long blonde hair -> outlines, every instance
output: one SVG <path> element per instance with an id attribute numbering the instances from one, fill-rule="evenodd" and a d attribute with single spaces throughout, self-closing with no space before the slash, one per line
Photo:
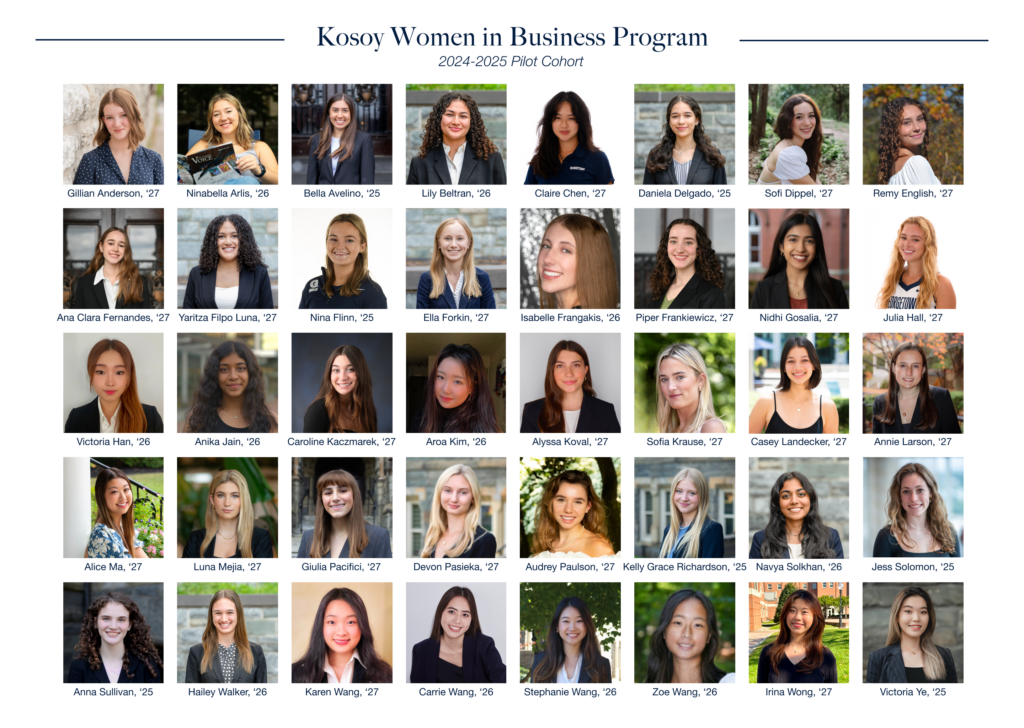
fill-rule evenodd
<path id="1" fill-rule="evenodd" d="M 467 222 L 460 218 L 454 217 L 443 220 L 435 231 L 434 244 L 430 266 L 430 274 L 432 282 L 432 288 L 429 298 L 434 299 L 442 297 L 444 293 L 445 282 L 444 257 L 440 250 L 440 238 L 445 228 L 453 224 L 458 224 L 466 231 L 469 246 L 463 259 L 462 272 L 464 276 L 462 294 L 471 297 L 480 297 L 482 293 L 476 275 L 473 250 L 473 234 Z"/>
<path id="2" fill-rule="evenodd" d="M 204 557 L 207 548 L 213 540 L 219 528 L 219 518 L 213 505 L 214 494 L 217 487 L 226 481 L 231 481 L 239 487 L 241 506 L 236 530 L 237 546 L 243 558 L 253 558 L 251 545 L 254 527 L 254 514 L 247 482 L 242 474 L 235 470 L 223 470 L 214 475 L 208 490 L 208 499 L 205 521 L 205 527 L 206 531 L 200 549 L 200 558 Z"/>
<path id="3" fill-rule="evenodd" d="M 238 594 L 231 589 L 224 589 L 215 593 L 209 602 L 207 624 L 202 637 L 203 657 L 200 667 L 201 674 L 209 670 L 215 657 L 218 653 L 218 635 L 213 620 L 212 612 L 214 604 L 221 599 L 229 599 L 234 602 L 236 611 L 236 624 L 234 632 L 234 642 L 238 653 L 239 663 L 244 670 L 251 673 L 253 669 L 254 660 L 247 635 L 244 618 L 244 609 Z"/>
<path id="4" fill-rule="evenodd" d="M 916 303 L 916 309 L 930 309 L 938 288 L 937 247 L 937 239 L 934 227 L 928 219 L 915 215 L 903 221 L 898 230 L 891 254 L 889 267 L 877 299 L 877 309 L 887 309 L 890 299 L 895 293 L 898 284 L 907 265 L 902 257 L 900 249 L 900 237 L 904 228 L 911 224 L 919 225 L 924 234 L 925 248 L 922 260 L 923 274 Z"/>
<path id="5" fill-rule="evenodd" d="M 246 112 L 241 102 L 231 94 L 222 93 L 213 97 L 208 104 L 207 121 L 207 129 L 202 138 L 210 146 L 215 146 L 225 143 L 219 131 L 215 126 L 212 119 L 215 104 L 222 100 L 228 101 L 235 109 L 238 115 L 238 126 L 235 133 L 235 140 L 241 146 L 249 150 L 254 144 L 253 131 L 248 121 Z"/>
<path id="6" fill-rule="evenodd" d="M 699 553 L 700 536 L 708 515 L 710 500 L 710 491 L 707 479 L 700 471 L 693 468 L 683 468 L 674 477 L 670 488 L 671 522 L 661 548 L 660 558 L 671 558 L 675 543 L 682 525 L 682 516 L 676 506 L 672 495 L 677 484 L 685 480 L 690 482 L 696 487 L 699 500 L 697 513 L 682 541 L 682 558 L 697 558 Z"/>
<path id="7" fill-rule="evenodd" d="M 674 358 L 700 375 L 704 379 L 699 386 L 699 395 L 697 411 L 694 419 L 683 432 L 690 433 L 699 432 L 704 423 L 716 417 L 709 379 L 703 358 L 698 350 L 689 344 L 679 343 L 669 345 L 660 352 L 657 358 L 655 370 L 656 378 L 660 376 L 660 367 L 665 358 Z M 660 383 L 656 381 L 657 389 L 657 420 L 660 433 L 675 433 L 680 424 L 679 416 L 663 395 Z"/>
<path id="8" fill-rule="evenodd" d="M 889 527 L 892 534 L 902 546 L 905 542 L 912 548 L 916 545 L 907 532 L 907 524 L 901 497 L 902 479 L 911 474 L 917 474 L 924 480 L 930 492 L 929 506 L 926 512 L 926 520 L 929 531 L 943 553 L 954 554 L 956 550 L 956 540 L 948 518 L 946 506 L 940 494 L 937 482 L 933 475 L 922 463 L 908 463 L 900 468 L 895 474 L 889 487 L 886 507 Z"/>
<path id="9" fill-rule="evenodd" d="M 926 677 L 931 681 L 942 680 L 946 675 L 945 665 L 941 654 L 931 638 L 935 630 L 936 614 L 931 597 L 925 589 L 911 586 L 903 589 L 895 598 L 892 605 L 886 642 L 886 647 L 901 643 L 901 631 L 899 623 L 899 614 L 906 599 L 914 596 L 921 597 L 925 601 L 928 612 L 928 624 L 919 638 L 919 644 L 922 651 L 923 669 Z"/>
<path id="10" fill-rule="evenodd" d="M 457 464 L 448 468 L 441 473 L 436 483 L 430 511 L 430 521 L 420 558 L 428 558 L 432 556 L 437 544 L 448 531 L 447 513 L 441 506 L 441 489 L 454 475 L 460 475 L 469 483 L 472 493 L 473 502 L 466 516 L 465 525 L 460 539 L 444 553 L 449 557 L 458 557 L 471 547 L 481 518 L 481 493 L 479 483 L 474 471 L 468 465 Z"/>

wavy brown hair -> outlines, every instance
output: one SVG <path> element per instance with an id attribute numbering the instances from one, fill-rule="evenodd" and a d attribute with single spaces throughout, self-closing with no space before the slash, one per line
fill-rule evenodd
<path id="1" fill-rule="evenodd" d="M 724 167 L 726 163 L 725 159 L 707 135 L 702 120 L 702 113 L 698 102 L 692 96 L 681 94 L 674 97 L 668 102 L 663 127 L 663 136 L 659 144 L 650 151 L 646 164 L 647 171 L 655 172 L 666 170 L 672 163 L 673 159 L 672 154 L 676 136 L 670 121 L 673 108 L 677 103 L 682 103 L 688 106 L 693 111 L 697 123 L 693 130 L 693 137 L 694 141 L 704 157 L 713 167 Z"/>
<path id="2" fill-rule="evenodd" d="M 319 391 L 310 408 L 319 400 L 324 401 L 330 423 L 329 432 L 342 432 L 338 424 L 341 420 L 343 404 L 338 393 L 334 388 L 332 381 L 332 369 L 338 357 L 345 356 L 356 371 L 356 386 L 352 394 L 351 412 L 356 426 L 355 433 L 377 433 L 377 416 L 372 394 L 372 376 L 365 358 L 360 350 L 352 345 L 342 345 L 333 350 L 327 360 Z"/>
<path id="3" fill-rule="evenodd" d="M 429 151 L 443 143 L 443 136 L 440 124 L 443 114 L 454 101 L 462 101 L 468 108 L 470 115 L 470 125 L 467 134 L 467 143 L 479 160 L 485 161 L 493 154 L 497 153 L 497 146 L 488 138 L 486 128 L 477 105 L 470 95 L 457 91 L 449 91 L 442 95 L 432 109 L 422 135 L 422 141 L 419 153 L 420 158 L 425 158 Z"/>
<path id="4" fill-rule="evenodd" d="M 559 620 L 563 612 L 570 607 L 577 609 L 583 619 L 586 631 L 579 657 L 582 661 L 581 672 L 586 672 L 592 683 L 609 683 L 612 677 L 605 670 L 601 657 L 599 642 L 594 621 L 585 601 L 581 598 L 572 596 L 562 599 L 557 605 L 548 630 L 543 656 L 530 674 L 530 681 L 534 683 L 556 683 L 558 670 L 564 665 L 565 655 L 562 639 L 558 631 Z"/>
<path id="5" fill-rule="evenodd" d="M 353 225 L 359 234 L 362 242 L 367 248 L 358 253 L 352 273 L 346 281 L 340 285 L 339 296 L 348 297 L 359 295 L 361 288 L 361 284 L 369 275 L 368 260 L 368 238 L 365 224 L 361 217 L 352 213 L 344 213 L 334 216 L 329 223 L 325 236 L 325 244 L 329 241 L 333 225 L 337 223 L 348 223 Z M 333 288 L 336 284 L 334 263 L 326 253 L 324 294 L 329 300 L 334 294 Z"/>
<path id="6" fill-rule="evenodd" d="M 118 468 L 105 468 L 97 474 L 94 490 L 94 494 L 97 507 L 96 523 L 102 524 L 115 531 L 122 540 L 128 558 L 133 558 L 134 545 L 136 532 L 134 525 L 134 498 L 126 513 L 117 520 L 106 505 L 106 488 L 111 481 L 119 479 L 123 480 L 130 485 L 129 478 Z"/>
<path id="7" fill-rule="evenodd" d="M 922 258 L 923 273 L 916 302 L 916 309 L 930 309 L 938 291 L 937 238 L 934 227 L 928 219 L 920 216 L 908 217 L 900 224 L 890 257 L 890 264 L 877 300 L 877 308 L 886 309 L 907 266 L 901 254 L 900 243 L 904 228 L 911 224 L 919 226 L 923 233 L 925 248 Z"/>
<path id="8" fill-rule="evenodd" d="M 128 611 L 130 627 L 124 637 L 125 651 L 122 660 L 122 669 L 129 679 L 135 676 L 129 670 L 129 660 L 131 655 L 137 657 L 151 676 L 159 679 L 163 665 L 160 651 L 152 641 L 150 628 L 137 604 L 127 595 L 117 592 L 110 592 L 95 599 L 86 611 L 78 642 L 74 649 L 87 661 L 91 670 L 99 670 L 103 664 L 99 653 L 100 643 L 98 628 L 98 619 L 100 611 L 112 602 L 120 605 Z"/>
<path id="9" fill-rule="evenodd" d="M 249 223 L 243 216 L 237 214 L 217 215 L 207 226 L 200 252 L 199 267 L 205 274 L 216 270 L 220 258 L 217 241 L 217 237 L 224 222 L 231 222 L 237 230 L 239 238 L 239 248 L 236 260 L 238 270 L 246 269 L 251 272 L 259 266 L 268 267 L 263 259 L 262 254 L 256 242 L 254 233 Z"/>
<path id="10" fill-rule="evenodd" d="M 213 97 L 208 104 L 207 119 L 207 129 L 201 140 L 208 142 L 208 147 L 220 145 L 224 142 L 219 130 L 213 123 L 214 105 L 219 101 L 224 100 L 229 102 L 236 110 L 238 117 L 238 123 L 235 133 L 236 143 L 247 149 L 251 148 L 254 143 L 252 127 L 249 123 L 246 112 L 240 100 L 228 93 L 222 93 Z"/>
<path id="11" fill-rule="evenodd" d="M 675 279 L 676 270 L 669 258 L 667 249 L 672 230 L 675 226 L 682 225 L 692 227 L 696 233 L 697 249 L 694 265 L 697 273 L 706 281 L 720 289 L 724 288 L 724 275 L 721 263 L 713 248 L 713 244 L 702 225 L 689 218 L 678 218 L 670 222 L 662 234 L 656 256 L 656 263 L 650 278 L 652 297 L 656 303 L 662 299 Z"/>
<path id="12" fill-rule="evenodd" d="M 106 92 L 100 100 L 98 112 L 98 128 L 93 139 L 93 144 L 99 146 L 107 142 L 111 136 L 106 127 L 104 120 L 104 110 L 107 104 L 114 104 L 122 108 L 128 116 L 130 127 L 128 139 L 131 150 L 137 149 L 145 139 L 146 135 L 145 124 L 135 96 L 131 91 L 123 88 L 115 88 Z"/>
<path id="13" fill-rule="evenodd" d="M 600 151 L 593 141 L 591 117 L 588 107 L 579 95 L 571 91 L 561 91 L 551 98 L 545 106 L 542 118 L 537 124 L 538 143 L 529 165 L 537 176 L 543 178 L 552 178 L 560 172 L 562 163 L 560 159 L 560 142 L 553 130 L 553 122 L 560 106 L 564 102 L 568 103 L 578 126 L 577 145 L 592 151 Z"/>
<path id="14" fill-rule="evenodd" d="M 785 649 L 792 639 L 792 634 L 785 616 L 795 601 L 804 601 L 810 605 L 814 622 L 807 635 L 805 657 L 796 666 L 797 673 L 812 673 L 822 665 L 826 648 L 821 641 L 825 626 L 825 619 L 818 599 L 809 591 L 799 589 L 792 592 L 780 609 L 780 630 L 778 639 L 766 648 L 773 670 L 777 672 L 780 661 L 786 658 Z"/>
<path id="15" fill-rule="evenodd" d="M 441 618 L 445 610 L 453 599 L 459 596 L 467 600 L 471 616 L 471 623 L 469 627 L 463 634 L 474 637 L 482 633 L 477 607 L 473 593 L 468 587 L 453 586 L 444 593 L 438 603 L 431 631 L 431 639 L 440 642 L 444 633 L 441 623 Z"/>
<path id="16" fill-rule="evenodd" d="M 323 473 L 316 482 L 317 500 L 314 530 L 309 554 L 311 559 L 331 555 L 330 540 L 334 518 L 326 511 L 323 502 L 323 492 L 328 486 L 347 487 L 352 494 L 352 508 L 346 517 L 348 529 L 349 558 L 359 558 L 361 553 L 369 545 L 369 538 L 365 526 L 360 489 L 354 476 L 344 470 L 337 469 Z"/>
<path id="17" fill-rule="evenodd" d="M 921 102 L 908 97 L 902 96 L 888 101 L 883 109 L 879 130 L 877 184 L 886 185 L 895 173 L 895 167 L 899 152 L 902 147 L 899 140 L 899 131 L 905 108 L 909 106 L 917 107 L 924 116 L 926 126 L 923 142 L 917 149 L 916 154 L 927 158 L 928 146 L 930 138 L 930 123 L 926 109 Z"/>
<path id="18" fill-rule="evenodd" d="M 562 484 L 576 485 L 585 488 L 590 507 L 581 522 L 585 529 L 599 536 L 610 544 L 607 534 L 606 514 L 603 502 L 597 495 L 590 476 L 581 470 L 568 470 L 550 478 L 545 485 L 541 501 L 537 505 L 535 518 L 536 528 L 532 541 L 531 554 L 539 554 L 551 549 L 557 539 L 560 527 L 555 521 L 552 511 L 552 503 Z"/>
<path id="19" fill-rule="evenodd" d="M 91 276 L 104 265 L 103 244 L 111 233 L 116 232 L 120 233 L 125 239 L 125 254 L 118 267 L 118 278 L 119 290 L 117 298 L 124 303 L 132 303 L 141 302 L 143 298 L 144 284 L 138 266 L 134 263 L 131 246 L 126 230 L 118 227 L 110 227 L 103 231 L 98 240 L 94 254 L 85 272 L 80 277 L 80 284 L 92 285 Z"/>
<path id="20" fill-rule="evenodd" d="M 559 223 L 568 229 L 576 244 L 576 291 L 581 309 L 616 309 L 619 305 L 619 293 L 615 260 L 608 232 L 600 222 L 586 215 L 574 213 L 558 215 L 548 223 L 543 235 L 547 236 L 547 229 Z M 538 254 L 537 271 L 539 296 L 541 308 L 554 309 L 558 308 L 556 296 L 545 292 L 540 287 L 542 273 L 539 269 L 539 258 Z"/>
<path id="21" fill-rule="evenodd" d="M 566 351 L 571 351 L 579 355 L 587 369 L 582 386 L 585 396 L 597 397 L 589 369 L 589 360 L 585 349 L 575 341 L 569 340 L 561 340 L 553 347 L 549 355 L 544 383 L 545 398 L 538 420 L 538 425 L 541 432 L 548 433 L 565 433 L 565 421 L 561 405 L 563 394 L 554 377 L 554 370 L 559 353 Z"/>
<path id="22" fill-rule="evenodd" d="M 938 410 L 930 391 L 927 372 L 928 368 L 927 358 L 924 348 L 908 340 L 898 345 L 892 354 L 889 364 L 889 376 L 888 387 L 885 397 L 885 409 L 881 414 L 874 417 L 883 423 L 891 425 L 901 421 L 898 404 L 899 386 L 895 368 L 899 355 L 907 351 L 915 351 L 920 355 L 922 362 L 922 373 L 921 380 L 918 386 L 918 398 L 921 410 L 921 422 L 915 429 L 922 430 L 928 430 L 935 426 L 938 421 Z"/>
<path id="23" fill-rule="evenodd" d="M 97 365 L 99 357 L 107 351 L 114 351 L 120 355 L 124 365 L 129 373 L 129 383 L 122 394 L 120 403 L 121 407 L 117 425 L 117 433 L 143 433 L 147 432 L 148 423 L 138 393 L 137 373 L 133 358 L 129 349 L 123 342 L 115 339 L 102 339 L 96 343 L 90 351 L 87 360 L 87 374 L 91 389 L 93 373 Z"/>
<path id="24" fill-rule="evenodd" d="M 356 101 L 348 94 L 341 92 L 333 95 L 326 102 L 321 122 L 321 130 L 310 138 L 310 144 L 317 144 L 316 156 L 319 160 L 330 153 L 333 130 L 333 126 L 330 115 L 331 106 L 342 100 L 348 107 L 350 116 L 349 124 L 342 132 L 339 142 L 339 148 L 332 153 L 331 158 L 336 158 L 339 164 L 352 156 L 357 128 L 355 119 Z"/>
<path id="25" fill-rule="evenodd" d="M 924 480 L 930 492 L 929 505 L 926 514 L 927 526 L 933 538 L 939 543 L 939 551 L 952 555 L 956 553 L 956 539 L 948 517 L 946 506 L 940 494 L 937 482 L 934 476 L 922 463 L 908 463 L 900 468 L 893 477 L 888 492 L 886 507 L 889 529 L 900 544 L 906 543 L 912 548 L 916 545 L 907 532 L 906 517 L 901 499 L 902 481 L 907 475 L 916 474 Z"/>
<path id="26" fill-rule="evenodd" d="M 238 662 L 244 671 L 252 673 L 254 665 L 254 659 L 245 627 L 244 609 L 239 596 L 235 591 L 228 589 L 222 589 L 214 594 L 209 602 L 207 623 L 202 636 L 203 656 L 200 666 L 200 674 L 205 673 L 211 668 L 213 661 L 218 654 L 218 632 L 215 625 L 212 613 L 214 604 L 221 599 L 228 599 L 234 603 L 236 614 L 236 623 L 233 636 L 238 655 Z"/>
<path id="27" fill-rule="evenodd" d="M 794 135 L 792 125 L 795 115 L 794 108 L 801 103 L 809 103 L 812 107 L 815 115 L 816 125 L 811 137 L 803 142 L 801 146 L 806 155 L 809 169 L 809 175 L 813 180 L 817 180 L 821 164 L 821 155 L 823 140 L 822 116 L 819 107 L 811 97 L 805 94 L 794 94 L 786 100 L 777 116 L 774 131 L 782 139 L 791 139 Z"/>

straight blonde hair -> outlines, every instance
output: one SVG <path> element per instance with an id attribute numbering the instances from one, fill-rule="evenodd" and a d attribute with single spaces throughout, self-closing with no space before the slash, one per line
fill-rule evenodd
<path id="1" fill-rule="evenodd" d="M 219 518 L 213 505 L 214 494 L 217 487 L 223 483 L 229 481 L 239 486 L 241 504 L 236 531 L 237 546 L 244 558 L 253 558 L 251 542 L 254 528 L 254 514 L 247 482 L 242 474 L 235 470 L 223 470 L 214 475 L 208 490 L 208 501 L 205 522 L 206 531 L 200 549 L 200 558 L 205 557 L 205 552 L 219 529 Z"/>
<path id="2" fill-rule="evenodd" d="M 474 471 L 468 465 L 457 464 L 448 468 L 441 473 L 436 483 L 430 511 L 430 522 L 420 558 L 428 558 L 432 556 L 437 544 L 448 531 L 447 512 L 442 508 L 440 499 L 442 487 L 455 475 L 461 475 L 469 484 L 472 492 L 473 502 L 467 515 L 463 532 L 460 538 L 445 554 L 450 558 L 458 557 L 472 546 L 481 515 L 481 493 L 479 483 Z"/>
<path id="3" fill-rule="evenodd" d="M 883 309 L 887 308 L 907 265 L 902 257 L 900 247 L 900 238 L 905 227 L 911 224 L 918 225 L 924 233 L 925 251 L 922 259 L 923 274 L 916 303 L 916 309 L 930 309 L 937 293 L 939 272 L 937 266 L 937 238 L 934 227 L 927 218 L 917 216 L 908 218 L 901 223 L 891 253 L 890 264 L 877 300 L 877 308 Z"/>
<path id="4" fill-rule="evenodd" d="M 454 217 L 442 221 L 435 232 L 434 244 L 430 266 L 430 274 L 432 282 L 432 288 L 429 298 L 434 299 L 443 297 L 446 279 L 444 268 L 445 259 L 440 250 L 440 238 L 445 228 L 453 224 L 458 224 L 465 230 L 469 241 L 469 246 L 463 259 L 462 270 L 464 281 L 462 293 L 470 297 L 480 297 L 482 293 L 477 278 L 473 250 L 473 234 L 468 224 L 462 218 Z"/>
<path id="5" fill-rule="evenodd" d="M 694 419 L 683 432 L 688 433 L 699 432 L 704 423 L 716 417 L 709 379 L 703 358 L 698 350 L 689 344 L 680 343 L 670 345 L 662 350 L 657 357 L 655 372 L 656 378 L 660 376 L 660 366 L 665 359 L 673 358 L 690 368 L 703 378 L 699 388 L 699 397 L 697 411 Z M 657 420 L 660 433 L 675 433 L 680 425 L 679 416 L 662 393 L 660 382 L 656 382 L 657 388 Z"/>
<path id="6" fill-rule="evenodd" d="M 691 482 L 697 489 L 699 501 L 697 513 L 682 541 L 682 558 L 698 558 L 701 532 L 707 519 L 710 501 L 710 491 L 707 479 L 699 470 L 692 468 L 683 468 L 674 477 L 670 489 L 671 521 L 659 555 L 662 558 L 670 558 L 680 530 L 682 526 L 682 516 L 676 506 L 672 497 L 677 484 L 685 480 Z"/>
<path id="7" fill-rule="evenodd" d="M 221 599 L 229 599 L 234 602 L 236 611 L 236 624 L 234 634 L 234 640 L 238 653 L 240 666 L 247 672 L 253 672 L 254 660 L 247 635 L 244 617 L 244 608 L 237 593 L 229 589 L 224 589 L 215 593 L 209 602 L 207 624 L 202 637 L 203 657 L 200 667 L 200 673 L 207 673 L 218 653 L 218 634 L 214 625 L 212 613 L 213 605 Z"/>

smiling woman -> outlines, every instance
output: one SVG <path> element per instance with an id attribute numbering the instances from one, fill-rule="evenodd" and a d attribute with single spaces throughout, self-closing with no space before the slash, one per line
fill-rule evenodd
<path id="1" fill-rule="evenodd" d="M 820 109 L 812 98 L 804 94 L 795 94 L 786 100 L 778 114 L 774 131 L 782 139 L 764 161 L 757 185 L 819 185 L 818 174 L 820 170 L 821 152 L 824 136 Z"/>
<path id="2" fill-rule="evenodd" d="M 320 275 L 308 281 L 305 285 L 299 305 L 299 309 L 343 308 L 386 309 L 388 304 L 381 286 L 371 278 L 368 263 L 368 238 L 366 226 L 362 218 L 356 214 L 345 213 L 334 216 L 328 224 L 326 235 L 326 259 Z"/>
<path id="3" fill-rule="evenodd" d="M 116 185 L 121 184 L 162 185 L 164 181 L 163 161 L 158 153 L 141 146 L 146 137 L 145 123 L 135 96 L 128 89 L 116 88 L 104 93 L 98 107 L 98 127 L 92 143 L 98 146 L 83 156 L 76 171 L 73 185 Z"/>
<path id="4" fill-rule="evenodd" d="M 718 653 L 720 639 L 717 619 L 713 603 L 703 592 L 690 589 L 682 589 L 672 594 L 663 606 L 658 624 L 651 636 L 646 683 L 735 683 L 735 673 L 726 673 L 713 662 Z"/>
<path id="5" fill-rule="evenodd" d="M 200 251 L 199 264 L 190 271 L 182 307 L 186 309 L 273 309 L 274 305 L 269 273 L 249 222 L 239 214 L 216 216 L 208 225 Z"/>
<path id="6" fill-rule="evenodd" d="M 599 641 L 594 621 L 585 601 L 577 597 L 570 596 L 561 600 L 557 606 L 549 626 L 544 651 L 535 654 L 529 677 L 531 683 L 611 683 L 611 665 L 609 659 L 601 655 Z"/>
<path id="7" fill-rule="evenodd" d="M 419 155 L 411 160 L 406 184 L 437 185 L 470 184 L 501 185 L 506 184 L 506 173 L 501 154 L 494 143 L 488 138 L 487 129 L 477 105 L 471 96 L 463 92 L 449 91 L 436 102 L 425 125 Z"/>
<path id="8" fill-rule="evenodd" d="M 231 94 L 222 93 L 212 97 L 207 109 L 207 128 L 201 140 L 188 150 L 188 155 L 219 145 L 232 144 L 236 160 L 236 171 L 253 184 L 278 184 L 278 163 L 273 151 L 265 142 L 254 140 L 253 130 L 248 120 L 248 116 L 241 101 Z"/>
<path id="9" fill-rule="evenodd" d="M 488 274 L 474 265 L 473 234 L 468 223 L 460 218 L 450 218 L 441 222 L 436 231 L 429 271 L 422 273 L 418 282 L 416 304 L 417 309 L 437 308 L 462 309 L 474 308 L 495 309 L 496 305 Z"/>
<path id="10" fill-rule="evenodd" d="M 788 340 L 783 347 L 781 357 L 782 367 L 779 386 L 771 392 L 770 401 L 767 393 L 763 394 L 754 405 L 749 418 L 749 434 L 836 434 L 839 430 L 839 413 L 835 404 L 826 394 L 814 392 L 822 380 L 822 368 L 816 349 L 810 340 L 799 335 Z"/>
<path id="11" fill-rule="evenodd" d="M 358 129 L 355 117 L 356 103 L 352 96 L 342 92 L 332 95 L 324 105 L 320 131 L 310 139 L 310 150 L 307 169 L 306 184 L 349 184 L 370 185 L 374 184 L 375 169 L 372 136 Z"/>
<path id="12" fill-rule="evenodd" d="M 806 476 L 799 472 L 793 471 L 781 474 L 773 485 L 769 498 L 770 515 L 767 527 L 753 535 L 749 556 L 752 559 L 844 559 L 842 543 L 838 531 L 825 525 L 820 514 L 816 491 Z"/>
<path id="13" fill-rule="evenodd" d="M 147 558 L 142 541 L 136 537 L 134 521 L 134 501 L 131 486 L 126 475 L 121 470 L 114 468 L 105 468 L 97 474 L 95 486 L 95 497 L 97 508 L 96 522 L 90 534 L 85 554 L 86 558 Z"/>
<path id="14" fill-rule="evenodd" d="M 482 508 L 480 487 L 476 474 L 468 465 L 456 464 L 443 471 L 437 480 L 431 506 L 429 527 L 420 557 L 427 558 L 495 558 L 497 545 L 495 536 L 480 526 Z"/>
<path id="15" fill-rule="evenodd" d="M 103 339 L 93 346 L 88 356 L 87 371 L 91 389 L 98 394 L 91 403 L 71 409 L 64 428 L 65 433 L 163 433 L 162 419 L 154 406 L 144 404 L 139 401 L 137 376 L 133 357 L 125 344 L 115 339 Z"/>
<path id="16" fill-rule="evenodd" d="M 536 266 L 540 290 L 540 307 L 551 309 L 614 309 L 619 307 L 619 292 L 616 274 L 616 262 L 608 232 L 601 223 L 586 215 L 571 213 L 557 216 L 547 224 L 539 250 Z"/>
<path id="17" fill-rule="evenodd" d="M 71 662 L 64 683 L 162 683 L 162 661 L 160 651 L 153 642 L 149 626 L 137 604 L 125 594 L 114 592 L 98 597 L 86 611 L 76 649 L 81 656 Z"/>
<path id="18" fill-rule="evenodd" d="M 776 235 L 768 268 L 752 294 L 750 309 L 849 309 L 849 301 L 842 282 L 830 277 L 821 227 L 814 215 L 804 212 L 797 212 L 787 217 L 780 226 Z"/>
<path id="19" fill-rule="evenodd" d="M 229 588 L 214 593 L 209 605 L 207 622 L 200 644 L 191 646 L 188 654 L 185 683 L 267 683 L 267 665 L 262 647 L 249 641 L 245 624 L 244 608 L 238 594 Z"/>
<path id="20" fill-rule="evenodd" d="M 797 589 L 778 610 L 781 615 L 779 637 L 760 652 L 757 670 L 757 683 L 838 683 L 838 671 L 835 656 L 822 642 L 825 625 L 824 615 L 817 598 L 809 591 Z"/>
<path id="21" fill-rule="evenodd" d="M 266 405 L 267 391 L 265 378 L 253 352 L 245 343 L 237 340 L 228 340 L 220 344 L 211 354 L 203 370 L 191 407 L 185 414 L 185 431 L 192 433 L 214 433 L 277 432 L 277 418 Z"/>
<path id="22" fill-rule="evenodd" d="M 360 349 L 350 344 L 335 348 L 328 357 L 318 394 L 305 413 L 303 423 L 303 433 L 377 433 L 377 414 L 372 391 L 372 379 L 369 367 Z"/>
<path id="23" fill-rule="evenodd" d="M 384 528 L 366 523 L 363 515 L 362 498 L 358 482 L 350 473 L 339 469 L 324 473 L 317 481 L 317 502 L 314 528 L 303 532 L 297 554 L 297 558 L 392 558 L 389 532 Z"/>
<path id="24" fill-rule="evenodd" d="M 506 668 L 492 638 L 483 634 L 476 602 L 472 591 L 468 587 L 453 586 L 444 593 L 438 603 L 430 636 L 413 646 L 410 683 L 505 683 Z"/>
<path id="25" fill-rule="evenodd" d="M 591 558 L 617 556 L 607 534 L 605 503 L 597 496 L 590 475 L 580 470 L 567 470 L 551 478 L 545 485 L 542 497 L 536 508 L 534 519 L 536 524 L 531 550 L 531 558 Z"/>
<path id="26" fill-rule="evenodd" d="M 182 558 L 274 558 L 273 542 L 269 532 L 254 525 L 255 519 L 247 482 L 242 474 L 235 470 L 223 470 L 214 475 L 209 487 L 206 507 L 205 528 L 192 531 L 182 554 Z"/>
<path id="27" fill-rule="evenodd" d="M 438 433 L 477 433 L 500 432 L 482 358 L 478 350 L 470 345 L 449 344 L 440 351 L 428 378 L 425 403 L 422 409 L 415 413 L 410 424 L 409 432 Z"/>
<path id="28" fill-rule="evenodd" d="M 520 432 L 601 433 L 620 433 L 620 427 L 613 404 L 597 398 L 590 372 L 590 362 L 584 348 L 575 341 L 566 340 L 556 343 L 549 355 L 544 382 L 545 398 L 527 403 L 524 407 Z"/>

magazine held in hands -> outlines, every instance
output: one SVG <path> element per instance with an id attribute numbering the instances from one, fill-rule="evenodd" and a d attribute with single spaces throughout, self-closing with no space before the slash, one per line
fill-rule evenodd
<path id="1" fill-rule="evenodd" d="M 186 155 L 178 155 L 178 180 L 180 184 L 213 185 L 224 184 L 231 180 L 242 178 L 236 167 L 237 162 L 232 143 L 226 143 Z"/>

